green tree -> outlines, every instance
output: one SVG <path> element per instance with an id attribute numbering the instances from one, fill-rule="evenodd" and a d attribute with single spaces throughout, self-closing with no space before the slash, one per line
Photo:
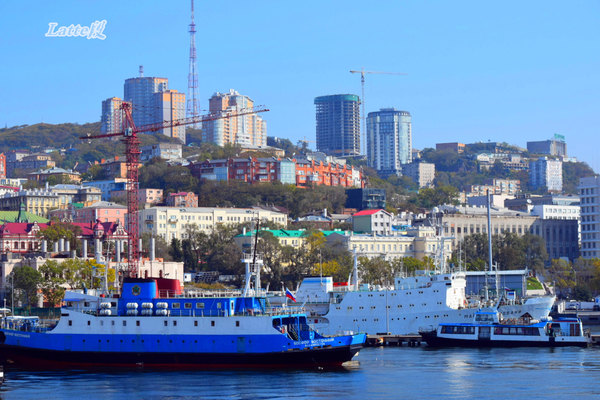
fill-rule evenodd
<path id="1" fill-rule="evenodd" d="M 63 286 L 66 282 L 64 275 L 64 267 L 55 260 L 47 260 L 39 269 L 42 278 L 40 286 L 41 286 L 42 293 L 46 301 L 53 307 L 60 303 L 64 297 L 65 289 Z"/>
<path id="2" fill-rule="evenodd" d="M 19 293 L 21 294 L 23 303 L 29 308 L 37 305 L 38 297 L 38 287 L 42 280 L 42 276 L 38 270 L 28 266 L 22 266 L 13 269 L 11 273 L 11 280 L 14 291 L 15 289 L 15 294 Z"/>
<path id="3" fill-rule="evenodd" d="M 169 253 L 173 261 L 180 262 L 183 260 L 183 253 L 180 240 L 174 237 L 171 241 L 169 248 Z"/>
<path id="4" fill-rule="evenodd" d="M 62 239 L 68 240 L 70 243 L 70 248 L 73 250 L 77 249 L 78 242 L 77 239 L 81 234 L 81 227 L 67 222 L 51 221 L 50 225 L 45 229 L 40 231 L 38 235 L 42 240 L 46 240 L 50 246 Z"/>
<path id="5" fill-rule="evenodd" d="M 552 259 L 550 266 L 546 273 L 547 279 L 553 282 L 559 294 L 565 297 L 570 296 L 574 287 L 576 286 L 576 279 L 574 270 L 570 262 L 562 259 Z"/>
<path id="6" fill-rule="evenodd" d="M 361 278 L 363 282 L 367 282 L 373 284 L 383 285 L 384 286 L 393 284 L 393 272 L 389 262 L 380 257 L 370 259 L 366 257 L 359 257 L 359 270 L 361 274 Z"/>

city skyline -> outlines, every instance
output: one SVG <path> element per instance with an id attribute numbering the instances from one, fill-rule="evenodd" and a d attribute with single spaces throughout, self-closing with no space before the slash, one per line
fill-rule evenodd
<path id="1" fill-rule="evenodd" d="M 551 139 L 556 132 L 567 137 L 568 154 L 590 164 L 597 172 L 600 168 L 600 157 L 595 154 L 596 127 L 600 124 L 598 90 L 600 86 L 599 4 L 547 2 L 484 4 L 478 2 L 415 4 L 388 3 L 376 8 L 363 7 L 363 3 L 334 1 L 329 3 L 307 2 L 300 6 L 262 2 L 230 6 L 217 2 L 195 4 L 200 98 L 204 108 L 213 92 L 234 88 L 272 109 L 264 117 L 269 125 L 269 135 L 293 140 L 315 139 L 314 97 L 339 93 L 361 94 L 360 77 L 349 73 L 350 69 L 403 72 L 408 76 L 368 75 L 365 84 L 366 113 L 389 107 L 409 111 L 413 118 L 413 147 L 433 147 L 440 142 L 504 141 L 526 148 L 526 142 Z M 147 76 L 169 77 L 171 87 L 186 91 L 189 55 L 189 2 L 134 1 L 125 3 L 62 1 L 54 4 L 7 1 L 0 3 L 0 13 L 11 16 L 0 28 L 6 61 L 0 69 L 8 79 L 0 105 L 0 126 L 40 123 L 99 122 L 98 108 L 101 101 L 121 93 L 122 81 L 135 75 L 139 65 L 144 65 Z M 49 23 L 86 25 L 105 19 L 104 40 L 69 37 L 44 37 Z M 237 29 L 223 29 L 225 21 Z M 250 33 L 241 40 L 239 30 Z M 218 30 L 218 40 L 211 39 Z"/>

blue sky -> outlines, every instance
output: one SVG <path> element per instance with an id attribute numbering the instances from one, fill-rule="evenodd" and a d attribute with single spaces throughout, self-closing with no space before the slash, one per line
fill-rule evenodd
<path id="1" fill-rule="evenodd" d="M 558 133 L 566 136 L 569 154 L 589 163 L 598 172 L 600 168 L 599 144 L 600 106 L 600 2 L 596 1 L 386 1 L 372 2 L 344 0 L 290 2 L 281 0 L 229 1 L 196 1 L 197 48 L 201 108 L 206 109 L 208 98 L 215 92 L 233 88 L 272 110 L 262 115 L 268 124 L 268 135 L 296 140 L 315 137 L 314 96 L 341 93 L 360 93 L 360 77 L 347 72 L 351 69 L 406 72 L 408 76 L 367 75 L 366 96 L 367 113 L 386 106 L 409 111 L 413 117 L 413 147 L 433 147 L 436 142 L 506 141 L 524 147 L 527 140 L 545 140 Z M 137 75 L 138 65 L 144 65 L 145 75 L 168 77 L 170 88 L 186 92 L 189 48 L 189 0 L 51 1 L 1 0 L 0 5 L 0 71 L 6 79 L 0 87 L 0 125 L 99 121 L 101 100 L 113 96 L 123 97 L 123 80 Z M 87 25 L 106 18 L 105 40 L 44 37 L 50 23 Z"/>

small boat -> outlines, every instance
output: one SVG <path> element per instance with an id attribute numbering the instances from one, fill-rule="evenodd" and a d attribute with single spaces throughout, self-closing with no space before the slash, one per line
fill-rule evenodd
<path id="1" fill-rule="evenodd" d="M 585 347 L 590 343 L 590 337 L 584 332 L 581 320 L 576 318 L 553 319 L 549 317 L 541 321 L 521 319 L 502 320 L 501 315 L 497 310 L 480 310 L 475 315 L 473 322 L 469 323 L 440 323 L 436 329 L 420 332 L 423 338 L 430 347 L 448 347 L 452 346 L 465 347 L 513 347 L 524 346 L 547 347 L 576 346 Z"/>
<path id="2" fill-rule="evenodd" d="M 300 309 L 271 309 L 263 297 L 249 296 L 194 297 L 171 291 L 165 293 L 159 286 L 160 279 L 125 278 L 120 296 L 108 297 L 87 293 L 67 292 L 59 321 L 55 326 L 44 326 L 37 317 L 10 316 L 2 318 L 0 329 L 0 362 L 26 368 L 95 368 L 112 367 L 135 368 L 145 367 L 154 368 L 288 368 L 337 367 L 352 359 L 363 346 L 366 339 L 364 334 L 325 337 L 312 329 Z"/>

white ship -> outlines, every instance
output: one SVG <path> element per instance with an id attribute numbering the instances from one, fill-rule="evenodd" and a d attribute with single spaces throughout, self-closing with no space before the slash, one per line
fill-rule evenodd
<path id="1" fill-rule="evenodd" d="M 296 294 L 297 301 L 305 307 L 311 324 L 319 331 L 327 335 L 332 335 L 350 331 L 372 334 L 387 333 L 395 335 L 416 334 L 421 331 L 437 327 L 441 323 L 471 322 L 477 310 L 484 305 L 478 301 L 470 303 L 465 294 L 466 279 L 464 272 L 442 273 L 433 272 L 405 278 L 396 277 L 393 289 L 378 288 L 367 285 L 334 286 L 332 277 L 310 277 L 303 280 Z M 499 311 L 507 318 L 518 318 L 524 316 L 538 320 L 547 317 L 555 300 L 554 296 L 541 296 L 509 302 L 505 301 L 499 303 Z"/>

